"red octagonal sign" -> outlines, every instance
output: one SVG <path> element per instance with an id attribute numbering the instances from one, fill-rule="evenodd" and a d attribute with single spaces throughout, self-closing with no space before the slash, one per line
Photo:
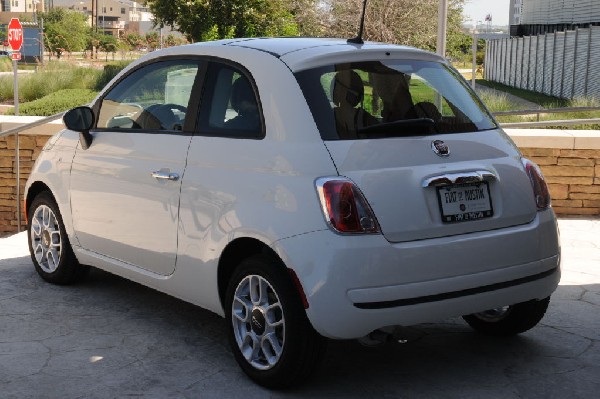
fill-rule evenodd
<path id="1" fill-rule="evenodd" d="M 18 18 L 12 18 L 8 26 L 8 41 L 13 51 L 19 51 L 22 45 L 23 41 L 23 31 L 22 26 Z"/>

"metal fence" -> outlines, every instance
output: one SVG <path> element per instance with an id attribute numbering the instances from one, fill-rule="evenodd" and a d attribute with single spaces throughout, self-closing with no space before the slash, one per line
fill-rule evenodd
<path id="1" fill-rule="evenodd" d="M 586 97 L 600 99 L 600 26 L 592 26 L 588 28 L 542 35 L 487 41 L 484 76 L 486 80 L 494 81 L 509 86 L 532 91 L 561 98 L 570 99 L 578 97 Z"/>

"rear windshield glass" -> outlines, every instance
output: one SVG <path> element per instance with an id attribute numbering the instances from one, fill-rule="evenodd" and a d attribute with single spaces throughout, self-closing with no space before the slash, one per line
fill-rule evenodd
<path id="1" fill-rule="evenodd" d="M 479 131 L 497 128 L 495 122 L 463 79 L 450 67 L 436 62 L 404 60 L 390 60 L 339 64 L 320 67 L 295 73 L 323 139 L 328 140 L 373 138 L 441 133 L 458 133 Z"/>

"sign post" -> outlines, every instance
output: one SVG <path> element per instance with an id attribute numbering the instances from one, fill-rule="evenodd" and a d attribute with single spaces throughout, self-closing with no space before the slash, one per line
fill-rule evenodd
<path id="1" fill-rule="evenodd" d="M 23 42 L 23 31 L 22 26 L 18 18 L 12 18 L 8 26 L 8 41 L 13 51 L 12 57 L 13 61 L 14 81 L 14 108 L 15 116 L 19 116 L 18 101 L 18 69 L 17 62 L 20 58 L 19 50 L 21 49 Z M 19 137 L 19 133 L 15 133 L 15 158 L 16 180 L 17 213 L 17 227 L 19 233 L 21 230 L 21 221 L 20 176 L 20 158 Z"/>
<path id="2" fill-rule="evenodd" d="M 12 18 L 8 26 L 8 42 L 12 49 L 13 53 L 12 60 L 13 58 L 14 82 L 14 97 L 15 115 L 18 115 L 18 91 L 17 68 L 17 60 L 20 59 L 20 55 L 19 50 L 21 49 L 23 42 L 23 31 L 22 26 L 18 18 Z"/>

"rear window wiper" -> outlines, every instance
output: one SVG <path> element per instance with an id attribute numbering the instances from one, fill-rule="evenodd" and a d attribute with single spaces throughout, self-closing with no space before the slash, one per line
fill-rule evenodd
<path id="1" fill-rule="evenodd" d="M 382 135 L 387 137 L 392 136 L 410 135 L 417 134 L 429 133 L 431 128 L 435 127 L 435 120 L 428 118 L 418 118 L 416 119 L 399 120 L 391 122 L 383 123 L 358 129 L 358 134 L 365 135 Z M 417 129 L 426 129 L 426 132 L 418 132 Z"/>

